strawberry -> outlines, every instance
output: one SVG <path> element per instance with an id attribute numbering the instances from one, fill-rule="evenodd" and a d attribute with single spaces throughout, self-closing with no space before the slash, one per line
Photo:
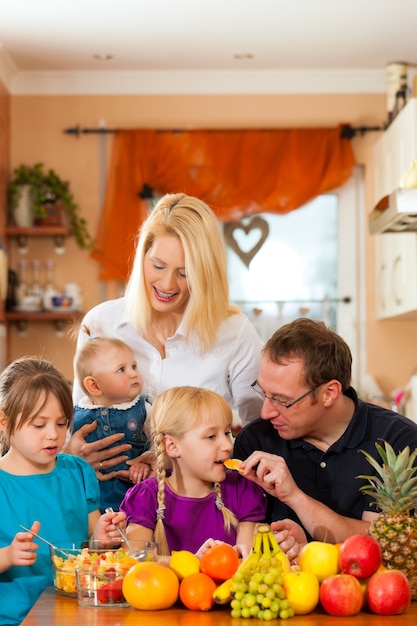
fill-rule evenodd
<path id="1" fill-rule="evenodd" d="M 116 577 L 116 571 L 114 567 L 109 567 L 111 568 L 107 568 L 104 574 L 110 580 L 114 580 Z"/>
<path id="2" fill-rule="evenodd" d="M 122 587 L 123 579 L 112 581 L 101 586 L 97 591 L 97 599 L 100 603 L 107 604 L 122 602 L 124 598 L 122 591 Z"/>

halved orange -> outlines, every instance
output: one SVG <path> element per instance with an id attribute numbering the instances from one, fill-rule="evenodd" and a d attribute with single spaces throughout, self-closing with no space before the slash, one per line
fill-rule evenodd
<path id="1" fill-rule="evenodd" d="M 224 461 L 224 465 L 229 469 L 239 471 L 237 472 L 243 473 L 242 469 L 241 468 L 242 461 L 238 459 L 228 459 Z"/>

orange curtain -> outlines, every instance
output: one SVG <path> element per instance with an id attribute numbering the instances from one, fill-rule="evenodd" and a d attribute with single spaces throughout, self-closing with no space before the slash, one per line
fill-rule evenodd
<path id="1" fill-rule="evenodd" d="M 140 195 L 147 186 L 161 193 L 182 192 L 201 198 L 212 208 L 220 220 L 227 222 L 239 221 L 243 216 L 263 212 L 286 213 L 299 207 L 315 197 L 342 184 L 350 177 L 355 162 L 350 140 L 341 136 L 341 126 L 333 129 L 234 130 L 182 131 L 128 130 L 118 131 L 115 135 L 102 218 L 99 225 L 93 257 L 101 263 L 101 280 L 126 279 L 130 269 L 137 233 L 148 212 L 147 201 Z"/>

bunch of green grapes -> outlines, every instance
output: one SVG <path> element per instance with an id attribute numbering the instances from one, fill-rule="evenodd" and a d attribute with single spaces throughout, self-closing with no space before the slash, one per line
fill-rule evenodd
<path id="1" fill-rule="evenodd" d="M 236 572 L 233 576 L 231 610 L 231 617 L 252 618 L 268 621 L 279 618 L 287 619 L 293 616 L 294 612 L 287 599 L 283 586 L 283 572 L 281 562 L 274 557 L 263 556 L 256 565 Z"/>

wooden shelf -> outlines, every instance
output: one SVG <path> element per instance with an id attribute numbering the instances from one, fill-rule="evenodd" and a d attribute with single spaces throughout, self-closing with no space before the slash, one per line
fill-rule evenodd
<path id="1" fill-rule="evenodd" d="M 14 323 L 16 326 L 19 334 L 26 335 L 29 322 L 50 322 L 54 324 L 55 328 L 55 332 L 57 336 L 64 336 L 64 329 L 67 322 L 75 322 L 83 316 L 83 312 L 74 310 L 67 311 L 6 311 L 5 316 L 6 323 Z"/>
<path id="2" fill-rule="evenodd" d="M 12 226 L 6 227 L 5 232 L 6 237 L 16 239 L 20 253 L 25 254 L 28 248 L 28 238 L 37 237 L 49 237 L 54 239 L 54 247 L 56 254 L 63 254 L 65 250 L 65 239 L 69 234 L 69 228 L 61 225 L 46 225 L 44 226 L 36 226 L 23 228 Z"/>
<path id="3" fill-rule="evenodd" d="M 84 314 L 80 311 L 70 310 L 68 311 L 6 311 L 5 316 L 6 320 L 11 321 L 17 321 L 21 320 L 32 321 L 42 321 L 73 320 L 78 319 Z"/>
<path id="4" fill-rule="evenodd" d="M 65 226 L 35 226 L 31 227 L 23 228 L 12 226 L 7 226 L 5 229 L 5 234 L 12 237 L 29 236 L 67 236 L 69 233 L 69 228 Z"/>

